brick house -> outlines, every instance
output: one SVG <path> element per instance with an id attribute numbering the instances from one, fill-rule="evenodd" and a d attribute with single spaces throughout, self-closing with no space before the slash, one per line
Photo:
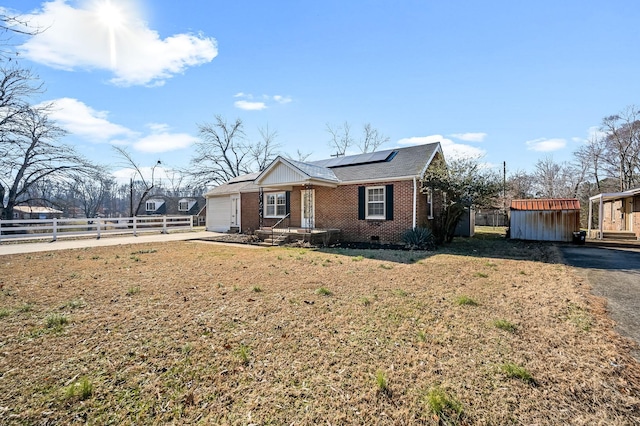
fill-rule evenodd
<path id="1" fill-rule="evenodd" d="M 433 160 L 443 155 L 440 143 L 429 144 L 309 162 L 303 162 L 277 157 L 263 172 L 237 177 L 213 189 L 206 194 L 207 204 L 206 229 L 212 231 L 253 233 L 262 229 L 274 227 L 292 229 L 299 233 L 331 230 L 340 241 L 393 243 L 400 242 L 403 231 L 419 226 L 429 227 L 434 214 L 442 202 L 434 201 L 432 195 L 420 192 L 420 180 Z"/>
<path id="2" fill-rule="evenodd" d="M 619 237 L 640 240 L 640 187 L 623 192 L 603 193 L 589 198 L 588 234 L 590 238 Z M 598 220 L 597 228 L 593 229 L 593 216 L 597 216 Z M 598 211 L 594 213 L 594 204 L 597 204 Z"/>

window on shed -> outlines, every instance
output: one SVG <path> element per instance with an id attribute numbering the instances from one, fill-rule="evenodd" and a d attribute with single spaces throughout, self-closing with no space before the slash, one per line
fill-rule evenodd
<path id="1" fill-rule="evenodd" d="M 152 201 L 148 201 L 150 202 L 146 202 L 146 211 L 155 211 L 156 209 L 156 203 Z"/>
<path id="2" fill-rule="evenodd" d="M 187 201 L 179 201 L 178 207 L 179 211 L 188 211 L 189 209 L 189 202 Z"/>

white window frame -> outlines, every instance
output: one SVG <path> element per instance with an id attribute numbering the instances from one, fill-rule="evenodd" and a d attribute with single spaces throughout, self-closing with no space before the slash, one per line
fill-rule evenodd
<path id="1" fill-rule="evenodd" d="M 272 192 L 264 194 L 264 218 L 281 218 L 286 216 L 286 192 Z M 273 203 L 270 203 L 270 197 L 273 197 Z M 278 212 L 279 207 L 282 210 L 280 215 Z M 274 209 L 272 213 L 269 212 L 270 208 Z M 277 202 L 282 199 L 282 203 Z"/>
<path id="2" fill-rule="evenodd" d="M 146 211 L 149 212 L 155 211 L 157 210 L 156 203 L 155 201 L 147 201 L 145 207 Z M 152 206 L 152 208 L 149 207 Z"/>
<path id="3" fill-rule="evenodd" d="M 190 202 L 186 200 L 184 201 L 179 201 L 178 206 L 178 210 L 182 212 L 189 211 L 189 206 Z M 185 208 L 181 208 L 184 204 Z"/>
<path id="4" fill-rule="evenodd" d="M 386 220 L 386 190 L 385 186 L 373 186 L 371 187 L 366 187 L 365 194 L 365 218 L 368 220 Z M 374 204 L 382 204 L 382 214 L 370 214 L 370 207 Z M 382 200 L 370 200 L 371 191 L 375 190 L 382 190 Z"/>
<path id="5" fill-rule="evenodd" d="M 428 219 L 433 219 L 433 192 L 430 187 L 427 190 L 427 200 L 426 198 L 428 213 Z"/>

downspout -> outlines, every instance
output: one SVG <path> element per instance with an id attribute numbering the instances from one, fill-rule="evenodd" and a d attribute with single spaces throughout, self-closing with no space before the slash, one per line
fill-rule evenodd
<path id="1" fill-rule="evenodd" d="M 414 194 L 413 201 L 413 208 L 412 227 L 414 229 L 416 229 L 417 221 L 417 180 L 415 176 L 413 178 L 413 190 Z"/>

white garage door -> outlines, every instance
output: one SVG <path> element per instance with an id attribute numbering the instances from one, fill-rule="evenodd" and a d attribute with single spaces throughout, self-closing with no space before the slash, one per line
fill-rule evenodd
<path id="1" fill-rule="evenodd" d="M 208 198 L 207 201 L 207 210 L 206 227 L 208 231 L 223 232 L 227 232 L 230 228 L 230 197 L 227 195 L 224 196 Z"/>

